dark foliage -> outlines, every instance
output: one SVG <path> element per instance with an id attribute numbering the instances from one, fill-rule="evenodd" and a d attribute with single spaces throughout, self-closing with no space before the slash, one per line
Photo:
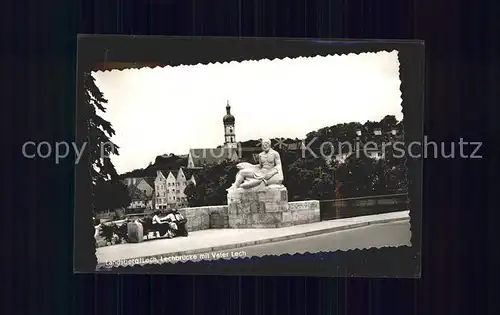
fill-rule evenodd
<path id="1" fill-rule="evenodd" d="M 103 94 L 95 84 L 95 80 L 90 73 L 83 73 L 84 94 L 83 98 L 82 119 L 86 120 L 88 133 L 86 147 L 86 151 L 89 155 L 89 170 L 92 182 L 92 202 L 93 206 L 92 213 L 122 207 L 130 203 L 130 199 L 126 190 L 125 186 L 118 182 L 118 175 L 114 166 L 109 157 L 114 154 L 119 155 L 118 146 L 110 140 L 115 133 L 111 123 L 101 117 L 99 113 L 105 113 L 106 109 L 104 105 L 108 102 L 105 98 Z"/>
<path id="2" fill-rule="evenodd" d="M 127 220 L 125 222 L 119 225 L 115 223 L 106 224 L 102 224 L 100 228 L 100 236 L 108 243 L 117 244 L 124 243 L 129 241 L 127 230 Z"/>
<path id="3" fill-rule="evenodd" d="M 227 193 L 225 189 L 229 188 L 233 182 L 238 170 L 236 166 L 237 163 L 229 161 L 225 161 L 216 165 L 206 167 L 197 174 L 196 185 L 189 184 L 184 191 L 187 197 L 189 205 L 193 207 L 208 205 L 218 205 L 227 204 Z"/>
<path id="4" fill-rule="evenodd" d="M 94 189 L 94 206 L 96 211 L 99 212 L 116 209 L 128 206 L 130 204 L 131 200 L 129 193 L 126 186 L 121 182 L 117 180 L 103 180 L 101 179 L 96 182 Z"/>
<path id="5" fill-rule="evenodd" d="M 116 133 L 111 124 L 111 123 L 99 116 L 99 112 L 105 113 L 106 109 L 104 106 L 107 102 L 103 94 L 95 84 L 95 80 L 90 73 L 84 73 L 84 88 L 85 86 L 84 106 L 82 110 L 83 119 L 87 122 L 88 133 L 86 150 L 89 154 L 91 167 L 90 171 L 93 184 L 99 180 L 105 180 L 116 177 L 117 173 L 113 164 L 109 158 L 112 154 L 119 155 L 119 147 L 109 139 Z"/>

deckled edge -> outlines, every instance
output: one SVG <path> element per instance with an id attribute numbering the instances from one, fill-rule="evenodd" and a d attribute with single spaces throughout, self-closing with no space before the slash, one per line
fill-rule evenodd
<path id="1" fill-rule="evenodd" d="M 412 210 L 410 192 L 410 188 L 411 184 L 408 175 L 407 159 L 405 154 L 405 159 L 404 163 L 406 170 L 405 174 L 408 186 L 408 200 L 410 232 L 410 245 L 390 246 L 373 247 L 360 249 L 356 248 L 345 250 L 311 252 L 287 254 L 256 256 L 240 258 L 222 259 L 211 260 L 199 262 L 186 261 L 184 262 L 180 261 L 175 263 L 165 263 L 165 264 L 178 265 L 216 264 L 221 262 L 246 261 L 254 261 L 257 265 L 259 260 L 270 258 L 297 258 L 314 261 L 319 259 L 323 260 L 325 255 L 334 255 L 337 253 L 373 253 L 381 250 L 395 248 L 412 248 L 414 235 L 412 227 Z M 146 68 L 151 69 L 161 68 L 192 67 L 215 65 L 225 65 L 255 62 L 287 61 L 299 59 L 309 59 L 320 58 L 357 56 L 367 54 L 392 53 L 396 52 L 396 58 L 398 62 L 398 77 L 400 84 L 399 88 L 401 97 L 401 110 L 404 120 L 405 114 L 404 85 L 401 76 L 401 71 L 404 66 L 400 59 L 400 53 L 397 49 L 389 50 L 369 51 L 359 53 L 318 54 L 314 56 L 309 56 L 276 58 L 272 58 L 235 60 L 219 62 L 212 62 L 206 63 L 169 65 L 152 67 L 146 65 L 137 67 L 137 63 L 129 62 L 132 66 L 121 69 L 92 70 L 91 73 L 103 73 L 117 71 L 123 71 L 138 70 Z M 101 273 L 111 273 L 115 274 L 124 273 L 128 273 L 127 270 L 132 270 L 136 273 L 142 273 L 136 271 L 141 270 L 147 273 L 148 268 L 156 268 L 160 265 L 164 264 L 140 264 L 108 268 L 98 268 L 99 263 L 94 272 Z M 387 275 L 374 275 L 380 277 L 387 277 Z M 405 133 L 402 137 L 406 143 Z M 336 275 L 340 277 L 352 275 Z M 109 62 L 123 64 L 124 62 Z M 155 274 L 167 274 L 163 273 L 155 272 Z M 405 128 L 403 123 L 403 134 Z M 97 250 L 95 247 L 95 255 Z M 421 185 L 421 183 L 416 184 Z"/>
<path id="2" fill-rule="evenodd" d="M 280 57 L 269 59 L 270 58 L 256 59 L 251 59 L 235 60 L 219 62 L 200 63 L 192 64 L 185 64 L 158 66 L 151 67 L 147 65 L 148 62 L 142 62 L 138 63 L 130 62 L 117 62 L 109 61 L 108 64 L 130 64 L 130 66 L 122 69 L 109 69 L 96 71 L 92 70 L 91 73 L 104 73 L 118 71 L 116 72 L 135 70 L 140 70 L 145 68 L 154 70 L 155 69 L 186 67 L 195 67 L 217 65 L 221 65 L 242 64 L 256 62 L 269 62 L 284 61 L 299 60 L 320 58 L 341 57 L 348 57 L 364 55 L 368 54 L 375 55 L 382 53 L 395 53 L 399 55 L 399 51 L 395 49 L 390 51 L 386 50 L 381 50 L 374 52 L 351 53 L 329 54 L 324 55 L 320 54 L 313 56 L 304 56 L 289 58 L 291 57 L 278 58 Z M 399 67 L 400 66 L 399 57 L 397 55 Z M 149 62 L 152 63 L 158 63 L 156 62 Z"/>

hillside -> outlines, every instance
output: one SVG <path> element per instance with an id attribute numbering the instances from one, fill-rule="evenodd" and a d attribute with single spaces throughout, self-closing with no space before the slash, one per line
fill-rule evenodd
<path id="1" fill-rule="evenodd" d="M 150 163 L 146 168 L 142 169 L 137 169 L 120 175 L 121 179 L 129 177 L 155 177 L 158 170 L 176 170 L 183 166 L 185 167 L 187 164 L 187 156 L 179 156 L 172 154 L 156 156 L 154 163 Z"/>

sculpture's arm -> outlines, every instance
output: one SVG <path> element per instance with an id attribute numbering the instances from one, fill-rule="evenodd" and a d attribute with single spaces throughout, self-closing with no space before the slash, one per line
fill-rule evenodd
<path id="1" fill-rule="evenodd" d="M 240 163 L 239 164 L 238 162 L 237 167 L 239 170 L 251 168 L 260 168 L 259 164 L 257 164 L 255 165 L 250 163 L 244 162 Z"/>
<path id="2" fill-rule="evenodd" d="M 255 168 L 261 169 L 263 167 L 262 162 L 261 156 L 259 154 L 258 158 L 259 162 L 257 164 L 253 165 L 251 165 Z"/>

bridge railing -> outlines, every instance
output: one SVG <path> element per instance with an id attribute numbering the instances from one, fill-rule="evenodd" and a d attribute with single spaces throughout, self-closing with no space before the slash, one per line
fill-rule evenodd
<path id="1" fill-rule="evenodd" d="M 321 220 L 328 220 L 351 217 L 370 215 L 408 210 L 408 194 L 405 193 L 401 194 L 384 195 L 349 198 L 342 198 L 330 200 L 320 200 L 320 216 Z"/>

